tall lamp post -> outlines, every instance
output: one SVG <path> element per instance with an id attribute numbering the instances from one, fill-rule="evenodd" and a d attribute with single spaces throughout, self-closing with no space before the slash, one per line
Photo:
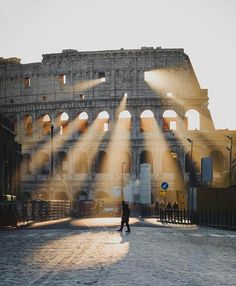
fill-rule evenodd
<path id="1" fill-rule="evenodd" d="M 230 147 L 227 146 L 226 148 L 229 152 L 229 186 L 231 186 L 232 182 L 232 154 L 233 138 L 231 136 L 227 135 L 226 136 L 230 141 Z"/>
<path id="2" fill-rule="evenodd" d="M 124 169 L 123 168 L 124 164 L 126 164 L 125 160 L 124 162 L 121 163 L 121 196 L 122 202 L 124 199 Z"/>
<path id="3" fill-rule="evenodd" d="M 190 210 L 190 206 L 192 210 L 193 204 L 193 142 L 190 138 L 186 138 L 187 140 L 190 144 L 190 171 L 189 169 L 190 173 L 189 180 L 188 197 L 188 210 Z M 190 189 L 191 191 L 191 206 L 190 203 Z"/>
<path id="4" fill-rule="evenodd" d="M 53 168 L 54 170 L 53 166 L 54 168 L 53 163 L 54 160 L 53 155 L 54 152 L 53 147 L 53 143 L 54 127 L 52 123 L 51 126 L 51 134 L 50 132 L 51 136 L 51 160 L 50 164 L 51 162 L 50 167 L 50 178 L 51 184 L 50 182 L 49 198 L 51 201 L 52 197 L 53 181 L 53 172 L 54 172 Z"/>

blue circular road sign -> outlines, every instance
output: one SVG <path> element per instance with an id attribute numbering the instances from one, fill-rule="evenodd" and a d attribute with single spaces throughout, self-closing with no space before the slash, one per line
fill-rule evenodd
<path id="1" fill-rule="evenodd" d="M 161 186 L 163 190 L 167 190 L 169 186 L 167 182 L 163 182 L 161 185 Z"/>

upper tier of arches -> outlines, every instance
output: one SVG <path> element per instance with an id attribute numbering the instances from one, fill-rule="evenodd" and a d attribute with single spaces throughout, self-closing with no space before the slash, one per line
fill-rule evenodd
<path id="1" fill-rule="evenodd" d="M 176 131 L 180 129 L 191 130 L 200 130 L 201 120 L 199 111 L 192 109 L 187 110 L 184 114 L 179 115 L 177 111 L 170 109 L 163 110 L 162 114 L 155 114 L 155 112 L 150 109 L 144 109 L 138 113 L 133 113 L 127 109 L 122 111 L 118 114 L 117 119 L 114 119 L 112 115 L 106 110 L 97 111 L 95 118 L 92 118 L 91 113 L 84 111 L 72 114 L 65 111 L 57 113 L 56 116 L 48 111 L 37 116 L 33 116 L 33 114 L 28 113 L 24 115 L 21 121 L 22 123 L 20 128 L 24 130 L 24 135 L 28 137 L 32 136 L 35 132 L 40 133 L 45 135 L 49 134 L 52 126 L 58 131 L 60 135 L 67 135 L 73 128 L 73 132 L 77 132 L 78 134 L 82 134 L 86 132 L 91 124 L 96 120 L 96 130 L 102 132 L 106 132 L 110 130 L 111 121 L 118 120 L 122 129 L 130 131 L 133 127 L 135 120 L 139 121 L 138 128 L 140 132 L 153 132 L 157 127 L 163 131 Z"/>

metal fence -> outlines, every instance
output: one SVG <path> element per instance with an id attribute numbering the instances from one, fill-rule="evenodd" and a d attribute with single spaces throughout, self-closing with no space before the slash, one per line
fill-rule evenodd
<path id="1" fill-rule="evenodd" d="M 231 228 L 236 229 L 236 211 L 227 212 L 217 211 L 190 211 L 183 209 L 184 210 L 179 209 L 175 210 L 175 209 L 160 208 L 156 208 L 155 205 L 145 205 L 138 204 L 134 205 L 131 205 L 131 216 L 138 217 L 138 216 L 145 217 L 152 217 L 157 219 L 157 221 L 169 223 L 189 224 L 193 224 L 211 226 Z"/>
<path id="2" fill-rule="evenodd" d="M 140 204 L 130 204 L 131 217 L 147 217 L 154 218 L 161 222 L 165 223 L 188 224 L 194 224 L 210 226 L 227 227 L 232 228 L 236 228 L 236 212 L 222 212 L 206 211 L 202 212 L 196 211 L 190 211 L 183 209 L 177 209 L 157 208 L 152 204 L 150 205 Z M 95 204 L 81 203 L 78 206 L 74 215 L 78 217 L 92 217 L 107 216 L 106 211 L 105 213 L 102 209 L 96 208 Z M 121 208 L 117 211 L 112 211 L 108 213 L 109 216 L 121 216 Z"/>
<path id="3" fill-rule="evenodd" d="M 200 212 L 192 212 L 191 216 L 192 218 L 191 219 L 192 223 L 199 224 L 199 225 L 214 226 L 218 227 L 231 228 L 236 229 L 236 212 L 226 212 L 206 211 L 202 211 Z"/>
<path id="4" fill-rule="evenodd" d="M 70 201 L 63 201 L 59 200 L 47 201 L 36 200 L 34 201 L 22 201 L 0 202 L 0 226 L 7 226 L 25 225 L 31 222 L 36 222 L 62 218 L 70 216 L 72 212 L 71 209 L 71 205 Z M 130 207 L 132 217 L 151 217 L 156 219 L 161 222 L 167 223 L 190 224 L 194 224 L 229 228 L 236 229 L 236 212 L 197 211 L 179 210 L 170 209 L 164 208 L 166 209 L 157 208 L 153 205 L 131 204 Z M 117 216 L 121 216 L 121 209 L 113 206 L 113 208 L 106 208 L 106 213 L 102 208 L 98 208 L 96 205 L 89 203 L 84 204 L 79 204 L 76 209 L 75 216 L 82 217 Z"/>
<path id="5" fill-rule="evenodd" d="M 12 226 L 23 225 L 27 224 L 31 222 L 36 222 L 57 219 L 69 216 L 71 215 L 71 205 L 70 201 L 55 200 L 49 201 L 34 200 L 32 201 L 23 201 L 1 202 L 0 205 L 0 226 Z"/>
<path id="6" fill-rule="evenodd" d="M 42 221 L 56 219 L 65 217 L 70 216 L 71 212 L 71 205 L 70 201 L 57 200 L 53 200 L 51 201 L 33 201 L 31 202 L 32 206 L 32 214 L 29 214 L 32 216 L 32 220 L 35 221 Z"/>

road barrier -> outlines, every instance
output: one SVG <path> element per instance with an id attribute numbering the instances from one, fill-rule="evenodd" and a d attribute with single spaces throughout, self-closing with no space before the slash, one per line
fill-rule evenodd
<path id="1" fill-rule="evenodd" d="M 32 222 L 44 221 L 49 220 L 57 219 L 70 216 L 71 214 L 71 205 L 70 201 L 56 200 L 46 201 L 36 200 L 31 201 L 9 201 L 0 202 L 0 226 L 9 226 L 26 225 Z"/>

